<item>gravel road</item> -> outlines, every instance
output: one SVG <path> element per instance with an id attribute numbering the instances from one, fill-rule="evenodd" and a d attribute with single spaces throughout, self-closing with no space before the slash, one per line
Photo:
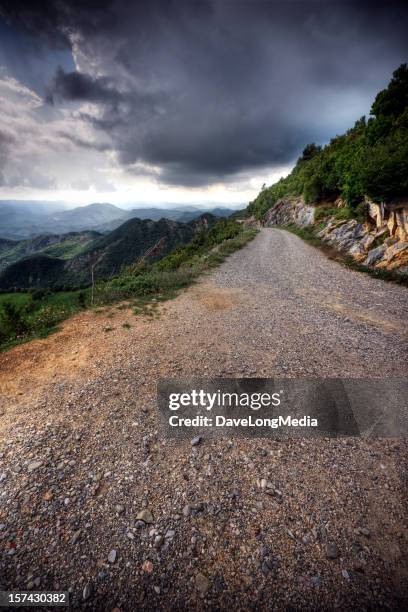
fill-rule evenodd
<path id="1" fill-rule="evenodd" d="M 209 376 L 352 377 L 383 378 L 407 376 L 406 289 L 343 268 L 293 235 L 281 230 L 264 229 L 252 242 L 174 300 L 158 306 L 156 316 L 133 315 L 130 309 L 113 307 L 103 314 L 85 312 L 67 321 L 62 330 L 49 338 L 16 348 L 1 357 L 0 502 L 1 588 L 71 590 L 73 609 L 113 610 L 156 609 L 272 609 L 406 609 L 408 602 L 407 440 L 401 439 L 264 440 L 229 439 L 203 440 L 197 445 L 165 439 L 159 431 L 155 393 L 158 378 L 191 375 Z"/>
<path id="2" fill-rule="evenodd" d="M 406 288 L 382 282 L 360 273 L 351 271 L 330 260 L 323 254 L 294 235 L 279 229 L 263 229 L 259 236 L 242 252 L 235 253 L 211 278 L 218 287 L 239 288 L 245 293 L 245 307 L 229 316 L 225 328 L 227 336 L 232 333 L 242 347 L 256 347 L 257 355 L 248 365 L 257 374 L 303 376 L 377 377 L 407 375 L 408 301 Z"/>

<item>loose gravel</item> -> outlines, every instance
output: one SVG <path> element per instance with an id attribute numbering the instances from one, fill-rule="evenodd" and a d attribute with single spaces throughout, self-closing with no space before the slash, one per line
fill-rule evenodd
<path id="1" fill-rule="evenodd" d="M 89 313 L 72 318 L 55 336 L 14 349 L 2 357 L 3 384 L 0 458 L 1 589 L 70 590 L 73 609 L 129 611 L 136 609 L 267 609 L 407 609 L 408 597 L 407 441 L 402 439 L 263 440 L 227 439 L 173 441 L 161 437 L 156 405 L 157 378 L 178 376 L 383 377 L 407 375 L 406 344 L 407 290 L 345 269 L 288 232 L 266 228 L 245 248 L 229 257 L 223 265 L 172 301 L 158 307 L 159 317 L 132 316 L 129 311 L 112 308 L 110 317 Z M 63 368 L 51 370 L 51 364 L 62 359 L 56 347 L 70 355 Z M 68 364 L 77 350 L 82 358 L 71 373 Z M 103 332 L 108 319 L 113 331 Z M 122 328 L 123 321 L 131 322 L 131 329 Z"/>

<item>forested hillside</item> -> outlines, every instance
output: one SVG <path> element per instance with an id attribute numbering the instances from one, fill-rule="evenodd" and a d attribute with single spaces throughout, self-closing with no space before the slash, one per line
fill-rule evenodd
<path id="1" fill-rule="evenodd" d="M 98 232 L 92 231 L 85 231 L 81 232 L 71 232 L 66 234 L 56 235 L 43 235 L 28 239 L 16 241 L 12 240 L 0 239 L 0 271 L 12 264 L 25 257 L 29 257 L 36 254 L 41 254 L 52 257 L 57 257 L 63 259 L 68 259 L 73 257 L 89 244 L 101 236 Z"/>
<path id="2" fill-rule="evenodd" d="M 340 196 L 346 204 L 351 216 L 361 214 L 361 205 L 365 196 L 377 202 L 391 202 L 408 196 L 408 64 L 403 64 L 395 71 L 387 88 L 379 92 L 372 106 L 369 118 L 361 117 L 352 128 L 342 135 L 336 136 L 324 148 L 313 143 L 307 145 L 292 172 L 287 176 L 268 188 L 264 188 L 257 197 L 248 207 L 247 212 L 259 218 L 281 198 L 288 196 L 302 196 L 307 204 L 316 204 L 322 201 L 333 201 Z"/>

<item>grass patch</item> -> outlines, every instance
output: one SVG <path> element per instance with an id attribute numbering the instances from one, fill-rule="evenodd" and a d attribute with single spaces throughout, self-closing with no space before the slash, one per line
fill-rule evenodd
<path id="1" fill-rule="evenodd" d="M 338 208 L 336 207 L 332 208 L 320 207 L 316 207 L 315 210 L 314 218 L 316 222 L 326 219 L 330 217 L 334 218 L 337 220 L 350 220 L 356 217 L 355 216 L 352 210 L 348 208 Z"/>
<path id="2" fill-rule="evenodd" d="M 36 290 L 29 292 L 4 293 L 0 295 L 0 350 L 5 350 L 23 342 L 36 338 L 43 338 L 56 329 L 63 320 L 85 308 L 89 302 L 89 291 L 77 291 L 53 293 L 47 290 Z"/>
<path id="3" fill-rule="evenodd" d="M 18 307 L 22 307 L 28 302 L 30 298 L 30 294 L 21 292 L 22 293 L 4 293 L 0 294 L 0 308 L 5 303 L 10 302 L 14 303 Z"/>
<path id="4" fill-rule="evenodd" d="M 364 202 L 353 208 L 345 207 L 315 206 L 314 218 L 315 222 L 326 221 L 330 218 L 340 221 L 347 221 L 355 219 L 359 222 L 364 222 L 366 215 L 366 205 Z"/>

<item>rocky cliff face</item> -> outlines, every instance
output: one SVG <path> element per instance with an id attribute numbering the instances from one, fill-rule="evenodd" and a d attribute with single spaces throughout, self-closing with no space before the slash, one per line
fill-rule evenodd
<path id="1" fill-rule="evenodd" d="M 302 227 L 313 224 L 314 218 L 315 208 L 308 206 L 300 199 L 283 199 L 278 201 L 272 208 L 267 211 L 264 217 L 264 225 L 270 226 L 273 225 L 286 225 L 294 223 L 300 227 Z"/>
<path id="2" fill-rule="evenodd" d="M 367 201 L 367 214 L 365 223 L 359 222 L 355 219 L 347 220 L 339 220 L 334 215 L 324 220 L 324 227 L 317 232 L 317 236 L 341 252 L 350 256 L 359 263 L 374 268 L 392 270 L 402 273 L 408 273 L 408 201 L 402 201 L 387 205 Z M 315 224 L 315 212 L 317 208 L 306 205 L 301 198 L 280 200 L 264 215 L 263 224 L 267 226 L 295 224 L 301 227 Z M 342 206 L 340 199 L 336 205 Z"/>

